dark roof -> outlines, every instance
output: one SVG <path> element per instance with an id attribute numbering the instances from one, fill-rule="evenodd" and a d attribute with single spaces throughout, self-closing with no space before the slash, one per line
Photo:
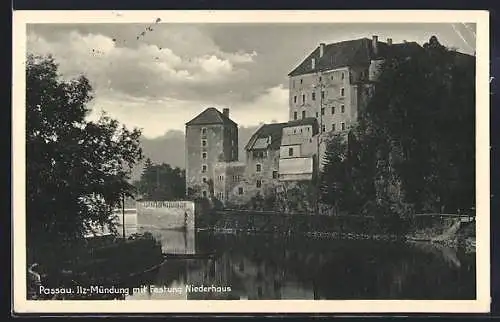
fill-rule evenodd
<path id="1" fill-rule="evenodd" d="M 303 119 L 288 121 L 290 122 L 284 123 L 286 124 L 284 127 L 298 126 L 303 125 L 312 125 L 313 129 L 313 135 L 319 133 L 319 127 L 317 119 L 313 117 L 309 117 Z"/>
<path id="2" fill-rule="evenodd" d="M 354 40 L 344 41 L 325 45 L 323 57 L 319 58 L 320 50 L 319 46 L 311 53 L 292 71 L 287 76 L 293 76 L 349 66 L 356 66 L 369 64 L 371 60 L 377 59 L 386 58 L 392 55 L 410 55 L 422 48 L 417 42 L 408 42 L 389 45 L 386 42 L 377 41 L 377 54 L 373 51 L 372 39 L 364 38 Z M 312 69 L 311 59 L 315 57 L 315 69 Z"/>
<path id="3" fill-rule="evenodd" d="M 263 124 L 251 137 L 245 147 L 245 150 L 250 150 L 254 145 L 258 138 L 266 138 L 271 137 L 270 149 L 275 150 L 279 149 L 281 144 L 283 128 L 292 126 L 307 125 L 313 125 L 313 135 L 319 133 L 319 128 L 318 123 L 316 119 L 312 117 L 308 118 L 286 122 L 280 123 Z"/>
<path id="4" fill-rule="evenodd" d="M 192 125 L 200 125 L 219 124 L 232 125 L 237 126 L 237 124 L 214 107 L 209 107 L 202 112 L 190 121 L 186 123 L 187 126 Z"/>

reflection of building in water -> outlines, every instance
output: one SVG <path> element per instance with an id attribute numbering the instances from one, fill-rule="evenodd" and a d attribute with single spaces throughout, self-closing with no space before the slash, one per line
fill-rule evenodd
<path id="1" fill-rule="evenodd" d="M 195 254 L 195 230 L 174 230 L 144 229 L 150 232 L 160 241 L 162 245 L 162 249 L 163 253 L 180 254 Z"/>

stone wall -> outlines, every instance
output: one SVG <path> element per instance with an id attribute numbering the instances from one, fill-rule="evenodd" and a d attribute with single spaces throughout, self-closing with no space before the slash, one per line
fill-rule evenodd
<path id="1" fill-rule="evenodd" d="M 186 227 L 188 229 L 194 229 L 195 205 L 193 201 L 145 201 L 136 203 L 137 211 L 137 227 L 146 227 L 166 229 L 178 229 Z"/>
<path id="2" fill-rule="evenodd" d="M 258 157 L 254 157 L 251 151 L 247 152 L 246 165 L 244 176 L 238 185 L 234 187 L 230 198 L 231 203 L 244 203 L 249 201 L 250 199 L 258 194 L 263 195 L 267 194 L 269 190 L 274 191 L 275 187 L 279 184 L 278 174 L 279 160 L 279 150 L 267 150 L 267 154 L 262 158 Z M 239 187 L 243 188 L 243 194 L 239 195 Z M 257 171 L 257 165 L 260 165 L 260 171 Z M 258 187 L 258 181 L 260 181 L 260 187 Z"/>
<path id="3" fill-rule="evenodd" d="M 395 238 L 424 240 L 433 241 L 438 239 L 451 229 L 459 224 L 459 229 L 455 229 L 452 235 L 446 236 L 449 241 L 458 242 L 462 241 L 466 238 L 475 237 L 474 228 L 475 222 L 461 222 L 459 217 L 431 216 L 418 216 L 409 220 L 399 220 L 389 217 L 382 217 L 351 215 L 336 215 L 332 216 L 320 215 L 309 215 L 302 213 L 283 213 L 268 211 L 259 212 L 240 210 L 233 210 L 229 211 L 215 211 L 207 212 L 196 217 L 196 228 L 225 232 L 246 232 L 280 234 L 302 234 L 316 236 L 326 236 L 343 238 L 364 239 L 374 238 L 378 239 Z"/>

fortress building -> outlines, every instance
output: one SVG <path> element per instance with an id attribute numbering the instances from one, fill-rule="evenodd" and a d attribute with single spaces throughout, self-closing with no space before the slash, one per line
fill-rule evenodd
<path id="1" fill-rule="evenodd" d="M 203 197 L 215 197 L 224 203 L 242 204 L 258 194 L 264 196 L 275 191 L 281 185 L 302 181 L 311 181 L 321 168 L 321 162 L 326 144 L 325 138 L 335 133 L 345 133 L 357 122 L 359 115 L 368 104 L 385 61 L 392 57 L 409 57 L 424 49 L 415 42 L 406 42 L 394 44 L 390 38 L 385 42 L 379 41 L 377 35 L 372 37 L 327 44 L 322 43 L 315 49 L 294 69 L 289 74 L 289 122 L 264 124 L 254 133 L 246 145 L 244 160 L 238 161 L 238 125 L 229 118 L 229 109 L 224 108 L 222 112 L 213 107 L 208 108 L 186 124 L 186 177 L 187 195 Z"/>
<path id="2" fill-rule="evenodd" d="M 197 195 L 205 197 L 213 196 L 214 192 L 214 176 L 216 164 L 222 162 L 233 162 L 238 161 L 238 125 L 229 118 L 229 109 L 225 108 L 222 113 L 214 107 L 209 107 L 193 119 L 186 123 L 185 137 L 186 151 L 186 183 L 187 195 Z"/>
<path id="3" fill-rule="evenodd" d="M 364 38 L 329 44 L 322 43 L 315 49 L 294 69 L 289 74 L 289 119 L 293 121 L 312 117 L 317 119 L 322 137 L 335 133 L 343 133 L 356 123 L 359 114 L 367 104 L 386 59 L 395 56 L 409 56 L 423 49 L 420 45 L 414 42 L 393 43 L 391 38 L 384 42 L 380 41 L 376 35 L 371 38 Z M 320 155 L 323 154 L 325 146 L 321 143 Z"/>

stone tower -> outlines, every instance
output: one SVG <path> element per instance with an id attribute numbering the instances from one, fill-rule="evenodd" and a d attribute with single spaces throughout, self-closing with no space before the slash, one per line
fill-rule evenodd
<path id="1" fill-rule="evenodd" d="M 214 172 L 216 163 L 225 162 L 232 162 L 238 160 L 238 125 L 229 118 L 229 109 L 224 108 L 222 112 L 213 107 L 209 107 L 190 121 L 186 123 L 185 140 L 186 152 L 186 192 L 189 197 L 209 197 L 213 195 Z"/>

